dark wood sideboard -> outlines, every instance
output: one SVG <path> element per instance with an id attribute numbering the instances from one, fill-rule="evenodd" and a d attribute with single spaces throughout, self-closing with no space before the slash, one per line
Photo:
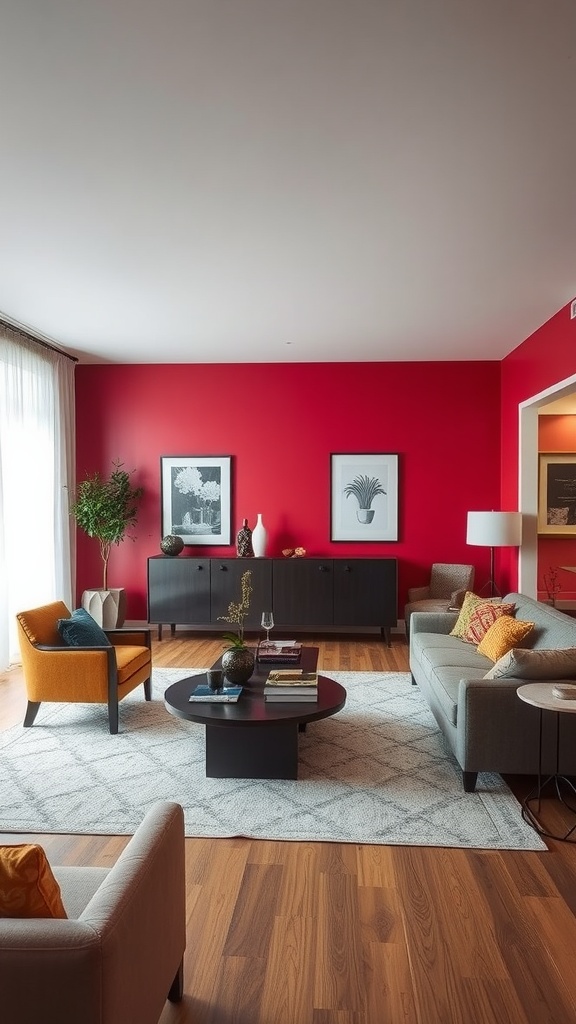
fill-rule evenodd
<path id="1" fill-rule="evenodd" d="M 176 624 L 226 628 L 220 617 L 226 615 L 230 602 L 240 600 L 242 572 L 251 569 L 253 591 L 250 611 L 244 626 L 259 630 L 262 610 L 273 610 L 276 626 L 282 629 L 304 627 L 377 627 L 390 645 L 390 629 L 397 624 L 397 560 L 393 558 L 224 558 L 156 555 L 148 558 L 148 622 L 158 625 L 158 638 L 162 639 L 162 624 L 169 624 L 173 636 Z"/>

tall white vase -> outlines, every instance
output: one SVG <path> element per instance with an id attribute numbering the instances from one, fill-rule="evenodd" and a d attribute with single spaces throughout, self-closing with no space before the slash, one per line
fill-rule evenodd
<path id="1" fill-rule="evenodd" d="M 265 557 L 267 540 L 267 531 L 262 521 L 262 514 L 258 513 L 257 516 L 257 521 L 252 533 L 252 545 L 255 557 Z"/>

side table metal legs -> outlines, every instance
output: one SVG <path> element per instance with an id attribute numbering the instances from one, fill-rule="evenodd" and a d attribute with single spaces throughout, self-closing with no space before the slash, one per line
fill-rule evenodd
<path id="1" fill-rule="evenodd" d="M 543 709 L 539 709 L 539 751 L 537 785 L 522 802 L 522 818 L 541 835 L 559 841 L 576 841 L 576 787 L 571 780 L 559 773 L 560 749 L 560 713 L 553 710 L 550 712 L 556 715 L 556 772 L 543 778 L 542 765 L 543 727 Z M 553 833 L 546 828 L 540 817 L 541 811 L 541 801 L 547 789 L 556 796 L 559 802 L 569 810 L 575 819 L 574 824 L 563 834 Z"/>

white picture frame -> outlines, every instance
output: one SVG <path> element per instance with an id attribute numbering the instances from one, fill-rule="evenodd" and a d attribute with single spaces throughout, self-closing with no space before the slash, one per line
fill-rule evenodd
<path id="1" fill-rule="evenodd" d="M 185 545 L 204 546 L 229 545 L 231 540 L 231 456 L 161 456 L 161 522 L 162 536 L 171 535 L 181 536 Z"/>

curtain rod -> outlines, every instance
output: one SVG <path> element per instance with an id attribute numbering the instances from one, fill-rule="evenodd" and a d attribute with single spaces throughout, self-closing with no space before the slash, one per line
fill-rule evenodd
<path id="1" fill-rule="evenodd" d="M 59 348 L 59 347 L 41 338 L 30 331 L 22 327 L 19 323 L 9 321 L 0 315 L 0 325 L 6 328 L 22 335 L 33 342 L 47 349 L 55 352 L 67 358 L 76 363 L 78 362 L 78 358 L 73 356 Z"/>

